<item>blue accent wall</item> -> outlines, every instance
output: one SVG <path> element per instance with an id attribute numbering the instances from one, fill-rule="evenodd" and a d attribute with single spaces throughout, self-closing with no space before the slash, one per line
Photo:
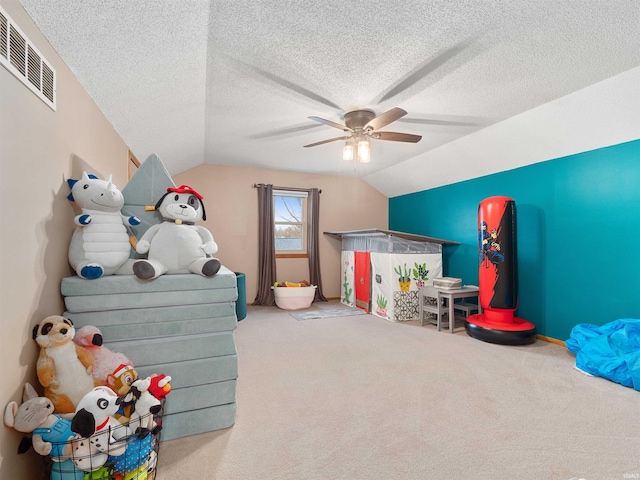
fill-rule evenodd
<path id="1" fill-rule="evenodd" d="M 572 326 L 581 323 L 603 324 L 619 318 L 640 318 L 640 140 L 586 152 L 458 183 L 389 199 L 389 229 L 430 236 L 460 242 L 459 246 L 444 246 L 444 276 L 461 277 L 465 284 L 478 284 L 478 269 L 477 210 L 480 202 L 489 196 L 504 195 L 515 199 L 517 215 L 517 230 L 519 305 L 517 315 L 535 324 L 539 334 L 562 340 L 568 339 Z"/>

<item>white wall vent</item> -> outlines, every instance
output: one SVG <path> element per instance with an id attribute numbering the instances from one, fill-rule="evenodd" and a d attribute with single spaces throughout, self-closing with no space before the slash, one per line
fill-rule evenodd
<path id="1" fill-rule="evenodd" d="M 51 108 L 56 111 L 56 72 L 50 64 L 34 46 L 8 15 L 5 10 L 0 7 L 0 63 L 6 68 Z"/>

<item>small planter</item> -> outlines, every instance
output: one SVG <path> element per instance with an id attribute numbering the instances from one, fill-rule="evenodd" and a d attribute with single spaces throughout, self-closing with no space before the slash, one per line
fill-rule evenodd
<path id="1" fill-rule="evenodd" d="M 407 270 L 406 264 L 404 264 L 404 271 L 400 265 L 394 268 L 394 272 L 398 275 L 399 286 L 401 291 L 405 292 L 410 290 L 411 281 L 410 274 L 411 269 Z"/>

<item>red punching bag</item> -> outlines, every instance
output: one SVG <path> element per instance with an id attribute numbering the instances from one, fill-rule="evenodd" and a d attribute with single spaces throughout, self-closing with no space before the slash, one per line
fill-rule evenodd
<path id="1" fill-rule="evenodd" d="M 533 324 L 515 315 L 518 305 L 518 275 L 517 268 L 516 215 L 515 200 L 505 196 L 495 196 L 484 199 L 480 204 L 478 211 L 479 277 L 479 300 L 484 313 L 468 316 L 465 326 L 467 333 L 474 338 L 493 343 L 516 345 L 530 344 L 536 341 L 536 329 Z"/>

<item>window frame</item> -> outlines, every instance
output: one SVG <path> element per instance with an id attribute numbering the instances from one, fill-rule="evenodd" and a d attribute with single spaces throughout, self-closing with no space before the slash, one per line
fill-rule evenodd
<path id="1" fill-rule="evenodd" d="M 299 189 L 278 189 L 274 188 L 272 193 L 273 197 L 274 213 L 274 245 L 276 258 L 308 258 L 307 246 L 308 230 L 308 190 Z M 283 250 L 277 248 L 276 235 L 278 225 L 300 225 L 302 233 L 302 244 L 300 250 Z M 300 222 L 294 222 L 278 221 L 276 217 L 276 197 L 290 197 L 302 199 L 301 204 L 301 212 L 302 218 Z"/>

